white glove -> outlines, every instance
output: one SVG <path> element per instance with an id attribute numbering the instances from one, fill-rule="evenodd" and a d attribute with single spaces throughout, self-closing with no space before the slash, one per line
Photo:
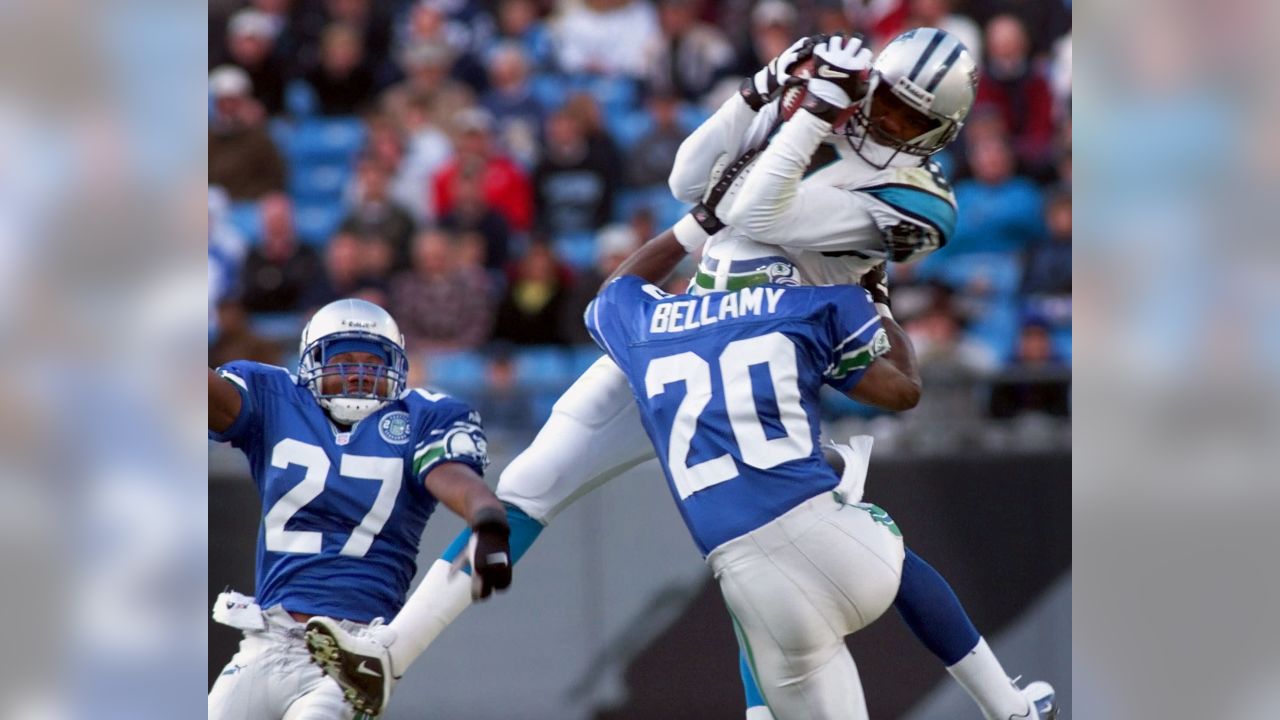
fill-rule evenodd
<path id="1" fill-rule="evenodd" d="M 753 83 L 757 94 L 762 98 L 770 98 L 779 88 L 795 81 L 791 74 L 797 65 L 810 57 L 815 46 L 813 38 L 807 37 L 798 40 L 763 67 L 753 76 Z"/>
<path id="2" fill-rule="evenodd" d="M 812 77 L 808 80 L 808 92 L 842 111 L 861 98 L 866 86 L 864 75 L 872 66 L 872 52 L 862 46 L 862 39 L 858 37 L 845 37 L 837 35 L 816 46 L 813 51 L 816 61 Z"/>

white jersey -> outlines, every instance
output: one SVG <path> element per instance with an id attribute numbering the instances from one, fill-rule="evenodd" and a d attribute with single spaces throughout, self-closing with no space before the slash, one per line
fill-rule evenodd
<path id="1" fill-rule="evenodd" d="M 936 164 L 908 155 L 899 155 L 883 170 L 860 158 L 844 135 L 833 134 L 830 125 L 806 112 L 799 112 L 777 130 L 769 144 L 736 179 L 713 210 L 726 227 L 709 237 L 692 216 L 684 218 L 675 228 L 677 238 L 690 252 L 703 245 L 703 258 L 693 285 L 703 290 L 728 290 L 763 280 L 817 285 L 854 283 L 871 267 L 886 260 L 915 260 L 946 244 L 955 227 L 957 205 L 949 184 Z M 757 114 L 736 94 L 681 145 L 670 178 L 671 191 L 682 201 L 696 203 L 704 200 L 725 166 L 751 148 L 760 146 L 774 125 L 778 104 L 767 105 Z"/>

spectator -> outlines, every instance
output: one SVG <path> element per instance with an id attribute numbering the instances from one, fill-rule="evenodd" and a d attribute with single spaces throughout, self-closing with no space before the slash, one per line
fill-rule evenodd
<path id="1" fill-rule="evenodd" d="M 539 10 L 535 0 L 500 0 L 497 12 L 498 29 L 501 37 L 516 43 L 522 48 L 532 67 L 537 71 L 550 70 L 553 62 L 553 46 L 550 32 L 540 18 Z"/>
<path id="2" fill-rule="evenodd" d="M 525 167 L 532 168 L 539 160 L 539 142 L 544 114 L 542 106 L 533 95 L 528 79 L 528 59 L 519 45 L 513 42 L 505 42 L 491 54 L 488 67 L 490 88 L 483 98 L 482 104 L 495 118 L 497 125 L 497 135 L 501 146 Z"/>
<path id="3" fill-rule="evenodd" d="M 993 386 L 990 409 L 991 416 L 997 418 L 1010 418 L 1026 413 L 1040 413 L 1063 417 L 1070 415 L 1070 381 L 1069 368 L 1056 356 L 1048 326 L 1039 321 L 1031 320 L 1024 324 L 1020 332 L 1014 363 L 1008 374 Z"/>
<path id="4" fill-rule="evenodd" d="M 687 134 L 678 124 L 678 102 L 674 96 L 659 92 L 651 95 L 646 103 L 654 126 L 633 146 L 626 163 L 629 176 L 628 184 L 635 187 L 665 186 L 673 164 L 677 150 Z"/>
<path id="5" fill-rule="evenodd" d="M 630 225 L 614 224 L 603 228 L 596 238 L 596 265 L 575 278 L 565 303 L 561 321 L 562 336 L 570 343 L 589 344 L 593 342 L 582 321 L 583 313 L 590 302 L 598 293 L 602 284 L 640 244 L 640 238 Z"/>
<path id="6" fill-rule="evenodd" d="M 319 64 L 307 75 L 306 80 L 315 93 L 319 113 L 323 115 L 354 115 L 362 111 L 369 105 L 375 84 L 373 74 L 364 64 L 364 53 L 361 35 L 354 28 L 340 24 L 332 24 L 325 29 L 321 39 L 321 50 Z"/>
<path id="7" fill-rule="evenodd" d="M 249 360 L 271 364 L 280 364 L 283 355 L 282 349 L 267 339 L 254 332 L 248 314 L 243 306 L 235 302 L 223 302 L 216 307 L 219 332 L 217 337 L 208 348 L 208 361 L 211 366 L 217 367 L 233 360 Z"/>
<path id="8" fill-rule="evenodd" d="M 481 262 L 490 271 L 501 271 L 507 264 L 511 239 L 509 226 L 503 216 L 494 210 L 486 201 L 481 180 L 478 175 L 462 173 L 455 178 L 453 190 L 454 204 L 452 211 L 441 219 L 441 226 L 457 233 L 478 233 L 483 239 L 484 249 Z"/>
<path id="9" fill-rule="evenodd" d="M 1027 167 L 1036 168 L 1049 162 L 1053 136 L 1053 102 L 1048 83 L 1031 61 L 1029 41 L 1023 24 L 1013 15 L 1000 15 L 991 19 L 986 28 L 986 56 L 976 102 L 977 106 L 990 105 L 998 108 L 1012 136 L 1018 157 Z"/>
<path id="10" fill-rule="evenodd" d="M 922 371 L 928 369 L 935 373 L 961 372 L 968 375 L 987 373 L 996 369 L 998 365 L 997 357 L 991 349 L 965 334 L 965 324 L 952 302 L 944 296 L 940 301 L 907 323 L 904 328 L 912 340 Z"/>
<path id="11" fill-rule="evenodd" d="M 477 53 L 491 46 L 495 30 L 492 21 L 484 7 L 475 0 L 420 0 L 410 8 L 408 23 L 402 26 L 404 30 L 400 45 L 406 49 L 426 42 L 448 46 L 454 59 L 451 69 L 452 76 L 469 86 L 475 93 L 483 92 L 487 86 L 484 68 L 476 58 Z"/>
<path id="12" fill-rule="evenodd" d="M 281 193 L 268 196 L 261 201 L 262 242 L 250 251 L 244 264 L 242 304 L 249 312 L 299 312 L 318 305 L 317 293 L 322 290 L 315 281 L 323 272 L 321 261 L 313 248 L 299 244 L 295 232 L 292 214 L 293 209 L 288 197 Z"/>
<path id="13" fill-rule="evenodd" d="M 436 124 L 429 99 L 412 96 L 403 107 L 398 127 L 382 121 L 371 127 L 371 146 L 384 164 L 395 169 L 391 193 L 395 200 L 410 213 L 417 224 L 422 225 L 432 222 L 437 217 L 432 194 L 424 191 L 438 172 L 451 159 L 453 152 L 452 142 L 445 131 Z"/>
<path id="14" fill-rule="evenodd" d="M 607 131 L 600 106 L 591 94 L 580 92 L 569 94 L 563 109 L 577 118 L 585 131 L 593 154 L 603 158 L 612 175 L 611 181 L 614 186 L 621 186 L 623 175 L 623 157 L 619 147 Z"/>
<path id="15" fill-rule="evenodd" d="M 1072 288 L 1072 200 L 1069 193 L 1057 193 L 1047 201 L 1045 214 L 1048 233 L 1046 238 L 1032 246 L 1026 254 L 1021 292 L 1025 296 L 1044 296 L 1070 295 Z"/>
<path id="16" fill-rule="evenodd" d="M 653 7 L 641 0 L 584 0 L 565 10 L 553 29 L 559 66 L 566 74 L 622 76 L 638 79 L 644 76 L 651 58 L 662 39 Z"/>
<path id="17" fill-rule="evenodd" d="M 390 76 L 391 66 L 390 62 L 391 32 L 393 25 L 392 4 L 373 0 L 323 0 L 322 12 L 318 13 L 313 10 L 307 22 L 311 41 L 314 45 L 330 25 L 337 23 L 352 29 L 358 36 L 358 45 L 362 50 L 364 64 L 372 74 L 379 86 L 383 85 Z"/>
<path id="18" fill-rule="evenodd" d="M 454 51 L 444 42 L 422 42 L 405 49 L 400 55 L 400 65 L 405 74 L 405 79 L 387 90 L 383 98 L 384 108 L 403 119 L 409 105 L 416 102 L 418 106 L 427 109 L 429 123 L 436 128 L 448 127 L 452 123 L 454 113 L 474 105 L 474 93 L 467 86 L 452 79 L 449 74 L 454 62 Z"/>
<path id="19" fill-rule="evenodd" d="M 908 18 L 905 24 L 882 38 L 885 43 L 905 30 L 916 27 L 934 27 L 945 31 L 957 38 L 966 48 L 974 58 L 983 58 L 982 32 L 980 26 L 972 19 L 964 15 L 954 12 L 954 0 L 910 0 Z"/>
<path id="20" fill-rule="evenodd" d="M 550 245 L 545 242 L 533 242 L 511 272 L 507 291 L 498 308 L 494 337 L 520 345 L 561 344 L 567 340 L 561 330 L 561 320 L 567 298 L 568 272 L 560 262 Z"/>
<path id="21" fill-rule="evenodd" d="M 341 231 L 328 241 L 325 251 L 325 277 L 327 284 L 325 302 L 352 296 L 366 284 L 366 273 L 361 251 L 361 242 L 355 234 L 347 231 Z"/>
<path id="22" fill-rule="evenodd" d="M 410 259 L 410 245 L 415 229 L 413 218 L 390 194 L 392 176 L 389 168 L 375 156 L 367 156 L 359 162 L 348 215 L 342 224 L 342 229 L 364 236 L 375 236 L 385 240 L 391 245 L 397 266 L 407 267 Z"/>
<path id="23" fill-rule="evenodd" d="M 739 49 L 738 57 L 737 76 L 750 76 L 792 44 L 798 35 L 796 10 L 792 4 L 779 0 L 761 0 L 751 12 L 751 27 L 749 46 Z"/>
<path id="24" fill-rule="evenodd" d="M 494 307 L 491 295 L 491 283 L 483 268 L 462 263 L 456 244 L 447 232 L 436 229 L 420 232 L 414 243 L 413 269 L 396 274 L 391 281 L 389 296 L 391 311 L 399 321 L 411 352 L 475 349 L 488 340 L 494 321 Z"/>
<path id="25" fill-rule="evenodd" d="M 614 170 L 606 157 L 589 143 L 582 124 L 569 112 L 563 110 L 552 115 L 547 122 L 544 156 L 532 175 L 540 230 L 554 237 L 592 231 L 604 225 L 611 215 L 615 187 L 613 181 Z"/>
<path id="26" fill-rule="evenodd" d="M 947 255 L 977 251 L 1022 252 L 1041 236 L 1043 224 L 1041 193 L 1033 182 L 1024 177 L 1014 175 L 1014 156 L 1007 143 L 995 136 L 977 140 L 968 150 L 974 178 L 956 183 L 955 187 L 956 201 L 960 210 L 954 236 L 948 246 L 939 252 Z"/>
<path id="27" fill-rule="evenodd" d="M 267 114 L 273 116 L 281 114 L 284 108 L 285 76 L 281 64 L 272 56 L 277 30 L 271 16 L 253 9 L 245 9 L 233 14 L 227 25 L 227 53 L 230 63 L 243 70 L 249 77 L 253 90 L 253 96 L 263 107 Z"/>
<path id="28" fill-rule="evenodd" d="M 492 137 L 493 119 L 488 112 L 478 108 L 470 108 L 457 114 L 456 123 L 455 155 L 436 175 L 433 182 L 434 207 L 441 216 L 452 212 L 454 204 L 453 190 L 455 177 L 463 172 L 480 177 L 486 203 L 499 212 L 513 229 L 526 232 L 532 225 L 534 209 L 529 179 L 515 162 L 500 153 L 493 147 Z"/>
<path id="29" fill-rule="evenodd" d="M 210 92 L 214 99 L 214 113 L 209 123 L 209 184 L 222 186 L 233 201 L 256 200 L 269 193 L 283 191 L 285 184 L 285 164 L 264 124 L 264 113 L 260 105 L 251 97 L 252 87 L 249 77 L 242 69 L 232 66 L 222 66 L 211 72 L 209 80 Z"/>
<path id="30" fill-rule="evenodd" d="M 663 35 L 658 51 L 650 65 L 648 79 L 651 89 L 673 94 L 687 101 L 697 101 L 725 74 L 730 70 L 734 62 L 734 52 L 731 44 L 718 28 L 699 20 L 702 3 L 698 0 L 661 0 L 658 7 L 658 19 Z"/>

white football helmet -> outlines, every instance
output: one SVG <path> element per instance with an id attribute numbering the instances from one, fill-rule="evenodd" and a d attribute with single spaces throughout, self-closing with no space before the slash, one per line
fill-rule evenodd
<path id="1" fill-rule="evenodd" d="M 363 419 L 403 393 L 407 379 L 408 364 L 404 349 L 404 338 L 390 314 L 375 304 L 357 299 L 343 299 L 328 304 L 315 313 L 302 332 L 298 383 L 308 388 L 333 419 L 341 424 L 353 424 Z M 366 352 L 382 356 L 382 364 L 360 363 L 329 364 L 329 360 L 335 355 L 353 351 Z M 340 377 L 341 391 L 334 393 L 322 392 L 323 378 Z M 372 382 L 369 390 L 349 388 L 347 379 L 353 375 Z"/>
<path id="2" fill-rule="evenodd" d="M 920 28 L 905 32 L 892 40 L 878 55 L 873 63 L 865 96 L 855 106 L 855 111 L 846 129 L 855 150 L 867 161 L 883 169 L 899 153 L 925 157 L 936 153 L 956 138 L 976 98 L 978 75 L 976 63 L 967 48 L 952 35 L 936 28 Z M 874 126 L 872 108 L 877 98 L 886 101 L 886 93 L 933 120 L 933 127 L 917 136 L 905 141 L 893 137 Z"/>

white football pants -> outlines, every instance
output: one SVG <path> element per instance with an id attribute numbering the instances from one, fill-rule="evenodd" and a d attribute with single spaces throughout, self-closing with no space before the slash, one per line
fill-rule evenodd
<path id="1" fill-rule="evenodd" d="M 557 401 L 550 416 L 529 447 L 519 454 L 501 473 L 496 492 L 499 499 L 514 505 L 545 525 L 573 501 L 627 470 L 657 456 L 644 428 L 625 375 L 609 357 L 603 356 L 584 372 Z"/>
<path id="2" fill-rule="evenodd" d="M 866 720 L 868 716 L 856 667 L 843 638 L 871 623 L 889 608 L 897 594 L 904 555 L 903 538 L 890 528 L 891 520 L 875 506 L 842 504 L 828 491 L 805 502 L 767 525 L 718 546 L 706 559 L 717 578 L 761 692 L 776 720 Z"/>
<path id="3" fill-rule="evenodd" d="M 208 695 L 208 720 L 352 720 L 355 710 L 344 701 L 341 688 L 311 661 L 304 639 L 305 627 L 277 606 L 263 613 L 266 630 L 245 630 L 239 650 L 225 667 Z"/>

